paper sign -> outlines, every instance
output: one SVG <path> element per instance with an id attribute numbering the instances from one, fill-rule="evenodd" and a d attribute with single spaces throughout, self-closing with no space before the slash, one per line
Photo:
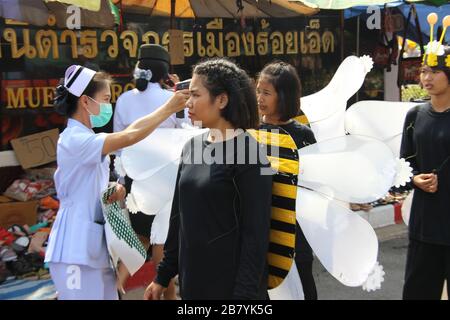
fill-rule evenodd
<path id="1" fill-rule="evenodd" d="M 11 140 L 11 144 L 22 167 L 26 169 L 39 166 L 51 162 L 56 161 L 56 148 L 59 135 L 59 129 L 53 129 L 51 130 L 45 131 Z"/>
<path id="2" fill-rule="evenodd" d="M 170 31 L 169 29 L 169 50 L 171 62 L 172 65 L 180 65 L 185 63 L 184 56 L 184 47 L 183 32 L 184 31 L 180 30 L 171 29 Z"/>

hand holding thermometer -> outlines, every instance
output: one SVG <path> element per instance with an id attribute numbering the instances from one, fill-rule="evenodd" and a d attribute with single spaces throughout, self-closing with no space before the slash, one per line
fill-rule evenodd
<path id="1" fill-rule="evenodd" d="M 191 79 L 189 79 L 176 83 L 175 87 L 175 91 L 186 89 L 188 89 L 190 85 Z M 176 113 L 176 118 L 184 118 L 184 110 L 183 110 Z"/>

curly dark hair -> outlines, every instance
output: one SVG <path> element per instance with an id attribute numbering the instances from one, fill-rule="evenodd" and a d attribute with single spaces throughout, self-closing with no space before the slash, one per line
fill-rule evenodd
<path id="1" fill-rule="evenodd" d="M 245 71 L 240 68 L 233 62 L 225 58 L 216 58 L 203 61 L 194 66 L 193 70 L 193 74 L 202 76 L 203 85 L 208 89 L 212 101 L 221 94 L 226 93 L 228 96 L 228 103 L 225 108 L 221 110 L 221 116 L 232 124 L 236 128 L 246 129 L 257 128 L 259 121 L 258 117 L 257 102 L 254 85 L 252 81 Z"/>
<path id="2" fill-rule="evenodd" d="M 277 108 L 280 121 L 286 121 L 299 115 L 300 111 L 301 83 L 296 69 L 290 64 L 280 61 L 275 61 L 266 65 L 258 76 L 259 79 L 265 77 L 272 84 L 276 91 L 278 96 L 278 106 Z"/>

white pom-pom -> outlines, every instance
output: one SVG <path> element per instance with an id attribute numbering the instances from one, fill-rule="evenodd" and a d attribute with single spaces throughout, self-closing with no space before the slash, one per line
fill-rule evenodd
<path id="1" fill-rule="evenodd" d="M 384 277 L 385 273 L 382 266 L 377 261 L 374 267 L 368 277 L 366 281 L 362 286 L 363 290 L 368 291 L 366 292 L 374 291 L 381 288 L 381 284 L 384 280 Z"/>
<path id="2" fill-rule="evenodd" d="M 401 159 L 397 158 L 396 161 L 396 174 L 394 179 L 393 186 L 397 187 L 397 188 L 401 186 L 405 186 L 407 182 L 409 182 L 413 174 L 412 172 L 413 170 L 410 165 L 405 159 L 401 158 Z"/>
<path id="3" fill-rule="evenodd" d="M 365 55 L 361 57 L 360 58 L 360 59 L 363 63 L 364 64 L 365 72 L 368 73 L 372 70 L 374 63 L 373 64 L 373 60 L 369 55 Z"/>
<path id="4" fill-rule="evenodd" d="M 440 56 L 444 55 L 445 52 L 444 47 L 441 43 L 436 40 L 435 40 L 427 44 L 426 54 L 434 54 L 438 56 Z"/>
<path id="5" fill-rule="evenodd" d="M 116 172 L 120 177 L 124 177 L 126 176 L 126 172 L 122 164 L 121 160 L 122 159 L 118 156 L 117 155 L 114 161 L 114 167 Z"/>
<path id="6" fill-rule="evenodd" d="M 130 212 L 134 214 L 138 213 L 139 211 L 139 209 L 137 205 L 133 195 L 131 194 L 133 193 L 129 193 L 126 199 L 126 205 L 129 211 Z"/>

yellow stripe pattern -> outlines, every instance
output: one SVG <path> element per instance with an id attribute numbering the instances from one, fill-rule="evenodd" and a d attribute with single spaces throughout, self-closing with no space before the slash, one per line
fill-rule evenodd
<path id="1" fill-rule="evenodd" d="M 272 189 L 272 197 L 277 199 L 281 204 L 286 203 L 286 207 L 277 207 L 272 203 L 271 218 L 270 243 L 272 244 L 268 254 L 269 273 L 268 282 L 269 289 L 273 289 L 280 285 L 288 273 L 294 260 L 295 250 L 295 228 L 296 224 L 295 201 L 297 193 L 297 188 L 296 184 L 287 184 L 274 181 Z M 264 129 L 262 130 L 247 130 L 260 144 L 280 147 L 286 149 L 297 150 L 297 146 L 290 135 L 281 133 L 274 133 Z M 296 179 L 299 171 L 299 161 L 286 158 L 280 152 L 279 157 L 268 156 L 271 166 L 278 174 L 282 173 L 286 173 L 291 175 L 293 179 Z M 280 225 L 284 226 L 283 230 L 276 229 L 276 225 Z M 285 231 L 290 230 L 290 232 Z"/>

